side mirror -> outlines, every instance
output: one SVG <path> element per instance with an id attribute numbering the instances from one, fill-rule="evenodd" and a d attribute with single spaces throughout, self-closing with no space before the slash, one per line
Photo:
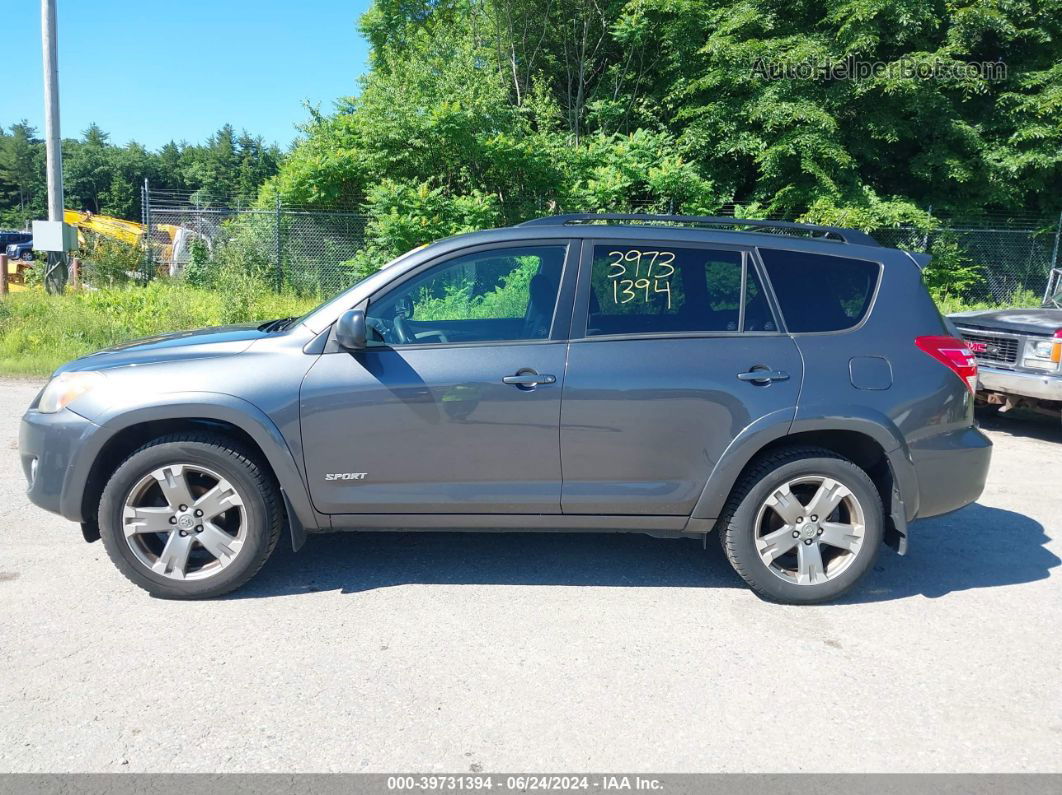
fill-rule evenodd
<path id="1" fill-rule="evenodd" d="M 360 309 L 352 309 L 343 313 L 337 321 L 335 336 L 337 343 L 343 348 L 349 351 L 356 351 L 365 350 L 367 343 L 366 320 L 364 311 Z"/>

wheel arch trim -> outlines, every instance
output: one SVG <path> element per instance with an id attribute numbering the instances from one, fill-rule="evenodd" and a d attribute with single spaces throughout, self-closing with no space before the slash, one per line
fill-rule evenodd
<path id="1" fill-rule="evenodd" d="M 245 399 L 223 393 L 201 392 L 186 392 L 152 396 L 158 400 L 131 407 L 126 403 L 106 416 L 94 417 L 98 430 L 85 439 L 85 454 L 76 457 L 63 489 L 60 505 L 62 515 L 74 521 L 86 522 L 81 502 L 93 467 L 106 446 L 121 433 L 137 426 L 159 421 L 216 421 L 233 426 L 248 436 L 260 450 L 280 486 L 294 548 L 300 547 L 307 529 L 320 529 L 331 524 L 313 509 L 306 487 L 305 481 L 286 439 L 273 421 L 259 408 Z"/>
<path id="2" fill-rule="evenodd" d="M 741 473 L 753 458 L 770 445 L 798 435 L 819 432 L 844 432 L 858 434 L 872 440 L 881 448 L 889 465 L 898 497 L 902 503 L 905 519 L 909 520 L 917 513 L 919 496 L 916 474 L 907 445 L 895 424 L 886 416 L 865 406 L 844 406 L 802 407 L 794 413 L 792 408 L 767 415 L 746 427 L 730 443 L 713 468 L 691 515 L 691 521 L 703 526 L 717 519 Z"/>

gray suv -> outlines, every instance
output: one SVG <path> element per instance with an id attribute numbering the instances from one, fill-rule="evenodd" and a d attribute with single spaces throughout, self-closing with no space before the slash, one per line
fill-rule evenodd
<path id="1" fill-rule="evenodd" d="M 297 550 L 308 533 L 348 530 L 425 529 L 641 532 L 663 537 L 704 537 L 715 529 L 734 568 L 761 596 L 784 603 L 813 603 L 837 597 L 869 570 L 883 542 L 905 553 L 910 521 L 958 509 L 980 496 L 990 460 L 990 443 L 973 424 L 976 363 L 965 343 L 952 337 L 921 282 L 920 256 L 881 246 L 860 231 L 719 217 L 564 215 L 447 239 L 408 253 L 302 318 L 160 336 L 128 343 L 61 366 L 27 411 L 21 427 L 20 453 L 33 502 L 80 524 L 87 541 L 101 536 L 110 558 L 128 578 L 154 595 L 175 598 L 214 597 L 241 586 L 262 567 L 283 533 Z"/>

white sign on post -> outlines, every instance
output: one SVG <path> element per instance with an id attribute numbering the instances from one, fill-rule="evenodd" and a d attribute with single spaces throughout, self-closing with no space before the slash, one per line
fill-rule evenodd
<path id="1" fill-rule="evenodd" d="M 34 220 L 32 224 L 33 246 L 34 250 L 50 252 L 67 252 L 78 248 L 77 230 L 73 226 L 61 221 L 42 221 Z"/>

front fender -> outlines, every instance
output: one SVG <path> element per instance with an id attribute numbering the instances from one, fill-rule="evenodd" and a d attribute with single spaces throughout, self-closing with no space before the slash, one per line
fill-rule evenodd
<path id="1" fill-rule="evenodd" d="M 293 543 L 298 546 L 306 529 L 319 529 L 322 523 L 320 517 L 312 507 L 304 480 L 286 440 L 274 422 L 258 407 L 246 400 L 229 394 L 209 392 L 182 392 L 150 395 L 134 403 L 119 401 L 99 411 L 86 412 L 85 416 L 99 427 L 84 441 L 84 447 L 73 463 L 61 499 L 61 514 L 76 521 L 82 521 L 81 498 L 93 464 L 106 444 L 122 431 L 143 423 L 168 420 L 212 420 L 228 423 L 242 430 L 258 445 L 272 469 L 281 487 L 289 515 Z"/>

